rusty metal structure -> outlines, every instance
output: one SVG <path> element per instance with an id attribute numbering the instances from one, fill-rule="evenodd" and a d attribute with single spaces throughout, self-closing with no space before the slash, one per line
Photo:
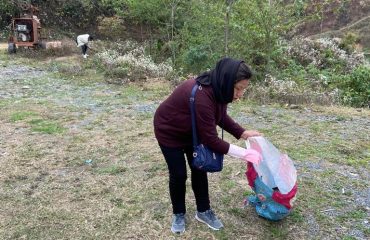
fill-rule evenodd
<path id="1" fill-rule="evenodd" d="M 14 1 L 21 11 L 21 16 L 13 18 L 11 24 L 11 33 L 9 37 L 8 44 L 8 53 L 16 53 L 17 48 L 21 47 L 30 48 L 46 48 L 46 43 L 41 36 L 41 28 L 40 19 L 35 15 L 38 11 L 38 8 L 34 6 L 28 1 Z"/>

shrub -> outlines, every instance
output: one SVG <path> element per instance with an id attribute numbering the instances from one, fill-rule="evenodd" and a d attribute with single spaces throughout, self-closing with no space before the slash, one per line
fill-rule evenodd
<path id="1" fill-rule="evenodd" d="M 189 50 L 185 52 L 184 57 L 184 61 L 186 66 L 191 66 L 191 71 L 194 72 L 198 72 L 204 69 L 204 63 L 208 62 L 210 53 L 210 51 L 209 47 L 203 46 L 194 46 L 189 48 Z"/>
<path id="2" fill-rule="evenodd" d="M 350 52 L 344 50 L 340 48 L 340 41 L 337 39 L 320 39 L 316 40 L 304 39 L 296 39 L 288 45 L 285 56 L 286 60 L 278 63 L 284 63 L 276 74 L 276 79 L 289 79 L 298 84 L 299 89 L 292 91 L 285 93 L 277 90 L 271 85 L 271 81 L 267 81 L 270 89 L 275 89 L 269 93 L 273 93 L 275 99 L 279 92 L 283 95 L 297 96 L 301 93 L 306 96 L 309 95 L 313 98 L 316 96 L 324 96 L 326 98 L 318 97 L 326 101 L 318 101 L 331 104 L 336 103 L 341 103 L 356 107 L 361 107 L 369 105 L 370 78 L 369 67 L 366 67 L 366 60 L 363 55 L 354 51 Z M 355 41 L 354 37 L 348 36 L 348 43 Z"/>
<path id="3" fill-rule="evenodd" d="M 356 107 L 363 107 L 367 106 L 370 107 L 370 68 L 366 66 L 361 66 L 353 71 L 352 73 L 344 77 L 342 82 L 338 83 L 342 91 L 341 95 L 342 101 L 346 104 Z"/>
<path id="4" fill-rule="evenodd" d="M 288 78 L 282 79 L 278 79 L 270 75 L 267 75 L 263 83 L 264 84 L 252 84 L 250 88 L 248 88 L 246 96 L 251 99 L 256 100 L 262 103 L 268 103 L 275 102 L 293 104 L 310 104 L 312 103 L 325 105 L 329 105 L 338 103 L 338 90 L 334 89 L 329 91 L 324 91 L 323 89 L 319 89 L 315 90 L 301 84 L 298 84 L 294 81 Z"/>
<path id="5" fill-rule="evenodd" d="M 344 73 L 352 70 L 365 63 L 366 61 L 363 54 L 355 52 L 351 53 L 348 53 L 339 47 L 339 42 L 334 39 L 323 39 L 313 40 L 307 38 L 303 39 L 294 39 L 288 47 L 286 52 L 288 56 L 292 57 L 294 59 L 304 66 L 312 65 L 319 69 L 323 69 L 334 68 L 336 71 Z"/>
<path id="6" fill-rule="evenodd" d="M 340 40 L 339 47 L 344 50 L 348 53 L 353 53 L 355 49 L 355 44 L 359 42 L 359 38 L 358 34 L 351 32 L 348 33 L 347 32 L 341 41 Z"/>
<path id="7" fill-rule="evenodd" d="M 111 17 L 98 17 L 98 31 L 101 37 L 104 37 L 108 39 L 117 39 L 124 38 L 126 35 L 126 27 L 125 27 L 123 19 L 119 17 L 115 16 Z"/>
<path id="8" fill-rule="evenodd" d="M 155 63 L 150 56 L 145 53 L 145 45 L 141 45 L 131 42 L 120 43 L 114 48 L 106 50 L 104 49 L 95 55 L 94 66 L 104 72 L 107 77 L 112 78 L 118 78 L 123 80 L 119 82 L 135 81 L 148 78 L 156 78 L 161 77 L 166 78 L 172 75 L 173 71 L 171 65 L 167 62 L 159 63 Z"/>

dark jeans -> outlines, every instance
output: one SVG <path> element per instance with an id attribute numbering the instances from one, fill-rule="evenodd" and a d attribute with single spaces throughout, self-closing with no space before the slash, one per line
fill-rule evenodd
<path id="1" fill-rule="evenodd" d="M 163 154 L 168 166 L 169 174 L 169 186 L 170 196 L 172 204 L 174 214 L 182 213 L 186 213 L 185 199 L 187 172 L 185 154 L 191 170 L 191 179 L 192 187 L 195 197 L 196 201 L 197 211 L 202 212 L 210 209 L 210 205 L 208 189 L 208 184 L 207 173 L 191 167 L 192 153 L 192 146 L 185 148 L 173 148 L 165 147 L 160 145 Z"/>
<path id="2" fill-rule="evenodd" d="M 85 55 L 87 51 L 88 47 L 87 45 L 83 45 L 81 46 L 82 52 L 82 54 Z"/>

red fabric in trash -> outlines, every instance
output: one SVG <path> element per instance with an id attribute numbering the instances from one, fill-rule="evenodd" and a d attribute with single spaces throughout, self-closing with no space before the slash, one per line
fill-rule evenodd
<path id="1" fill-rule="evenodd" d="M 254 182 L 256 178 L 258 175 L 253 166 L 252 163 L 248 162 L 247 163 L 247 170 L 245 174 L 246 174 L 248 181 L 248 185 L 249 183 L 250 187 L 254 188 Z"/>
<path id="2" fill-rule="evenodd" d="M 285 194 L 280 193 L 279 191 L 275 191 L 272 196 L 272 199 L 276 202 L 284 206 L 289 209 L 292 207 L 290 202 L 295 196 L 297 192 L 297 184 L 295 184 L 291 191 L 289 193 Z"/>
<path id="3" fill-rule="evenodd" d="M 297 184 L 295 184 L 295 185 L 290 192 L 286 194 L 282 194 L 282 193 L 278 191 L 274 191 L 273 196 L 272 194 L 272 199 L 276 202 L 284 206 L 289 209 L 291 209 L 292 208 L 291 201 L 295 196 L 297 192 Z M 248 162 L 247 165 L 246 177 L 247 177 L 248 183 L 253 189 L 254 187 L 254 182 L 258 175 L 258 174 L 254 168 L 252 163 Z"/>

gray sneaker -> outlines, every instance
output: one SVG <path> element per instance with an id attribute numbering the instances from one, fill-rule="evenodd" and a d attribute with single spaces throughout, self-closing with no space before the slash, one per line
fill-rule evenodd
<path id="1" fill-rule="evenodd" d="M 173 214 L 171 230 L 174 233 L 183 233 L 185 230 L 185 215 L 184 213 L 181 213 L 177 214 Z"/>
<path id="2" fill-rule="evenodd" d="M 208 210 L 204 212 L 198 212 L 197 210 L 195 217 L 197 220 L 208 225 L 208 227 L 209 227 L 214 230 L 219 230 L 224 227 L 223 226 L 222 222 L 220 221 L 212 210 Z"/>

